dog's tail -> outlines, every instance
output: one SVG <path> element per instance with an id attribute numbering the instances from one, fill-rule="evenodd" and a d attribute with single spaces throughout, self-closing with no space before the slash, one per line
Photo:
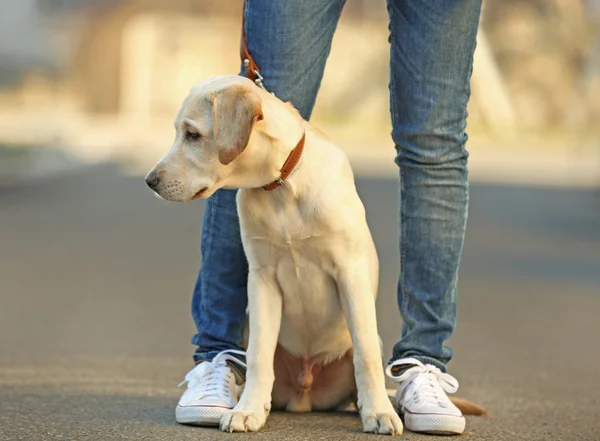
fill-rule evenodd
<path id="1" fill-rule="evenodd" d="M 452 397 L 450 399 L 464 415 L 483 416 L 489 416 L 490 414 L 486 409 L 468 400 L 460 398 Z M 388 395 L 393 404 L 395 402 L 395 390 L 391 389 L 387 389 Z"/>
<path id="2" fill-rule="evenodd" d="M 490 414 L 486 409 L 468 400 L 460 398 L 452 397 L 450 399 L 453 403 L 464 415 L 485 416 L 489 416 Z"/>

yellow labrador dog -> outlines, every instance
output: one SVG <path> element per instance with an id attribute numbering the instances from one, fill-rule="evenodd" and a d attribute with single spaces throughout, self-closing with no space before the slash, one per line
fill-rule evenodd
<path id="1" fill-rule="evenodd" d="M 146 177 L 146 181 L 160 197 L 170 201 L 187 201 L 208 197 L 221 188 L 239 188 L 237 202 L 244 248 L 248 260 L 249 336 L 247 352 L 247 382 L 239 403 L 220 420 L 223 431 L 257 431 L 263 427 L 271 408 L 292 411 L 335 410 L 356 399 L 365 432 L 396 435 L 402 432 L 402 423 L 387 395 L 376 321 L 375 303 L 378 281 L 378 259 L 363 207 L 356 190 L 352 171 L 346 156 L 301 116 L 294 108 L 256 86 L 250 80 L 236 75 L 211 78 L 194 86 L 175 118 L 176 138 L 171 148 Z"/>

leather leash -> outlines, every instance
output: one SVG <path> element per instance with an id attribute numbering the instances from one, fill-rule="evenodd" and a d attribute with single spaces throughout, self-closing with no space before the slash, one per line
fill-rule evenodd
<path id="1" fill-rule="evenodd" d="M 240 55 L 244 70 L 245 76 L 253 81 L 258 86 L 267 91 L 263 81 L 264 79 L 260 73 L 260 69 L 249 52 L 246 40 L 245 27 L 245 4 L 242 16 L 242 28 L 240 48 Z M 280 170 L 280 175 L 273 181 L 261 187 L 264 191 L 272 191 L 283 185 L 285 181 L 293 171 L 297 165 L 303 152 L 305 141 L 305 132 L 304 132 L 296 147 L 292 150 Z"/>

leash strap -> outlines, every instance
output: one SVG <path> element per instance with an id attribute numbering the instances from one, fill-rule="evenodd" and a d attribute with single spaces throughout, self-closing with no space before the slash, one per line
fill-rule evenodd
<path id="1" fill-rule="evenodd" d="M 244 4 L 244 10 L 242 14 L 242 29 L 240 47 L 240 55 L 244 69 L 245 76 L 254 81 L 255 84 L 268 92 L 263 81 L 264 79 L 260 73 L 260 69 L 249 52 L 246 39 L 245 28 L 245 1 Z M 289 176 L 297 165 L 303 152 L 305 140 L 305 132 L 294 149 L 290 153 L 280 170 L 280 176 L 273 181 L 260 188 L 266 191 L 271 191 L 276 189 L 283 185 L 285 181 Z"/>
<path id="2" fill-rule="evenodd" d="M 242 13 L 242 28 L 240 48 L 240 55 L 243 64 L 246 77 L 254 81 L 256 85 L 267 91 L 263 83 L 264 78 L 263 78 L 257 65 L 250 53 L 247 46 L 245 31 L 245 8 L 246 2 L 244 2 L 244 9 Z"/>

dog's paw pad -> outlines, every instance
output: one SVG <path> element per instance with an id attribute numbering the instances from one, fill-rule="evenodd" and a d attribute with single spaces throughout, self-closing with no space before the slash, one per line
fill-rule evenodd
<path id="1" fill-rule="evenodd" d="M 372 433 L 386 435 L 400 435 L 403 431 L 403 425 L 398 415 L 394 412 L 392 413 L 380 413 L 368 415 L 363 418 L 363 431 L 367 433 Z"/>

